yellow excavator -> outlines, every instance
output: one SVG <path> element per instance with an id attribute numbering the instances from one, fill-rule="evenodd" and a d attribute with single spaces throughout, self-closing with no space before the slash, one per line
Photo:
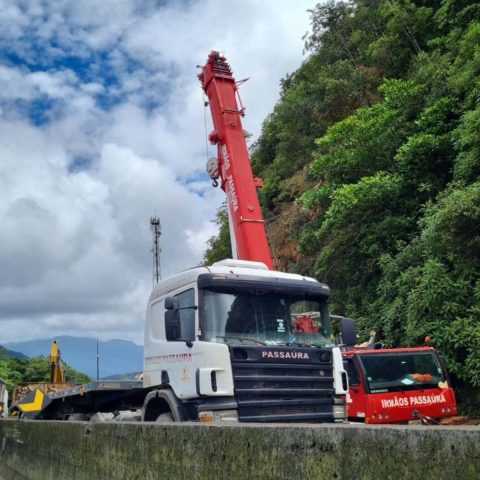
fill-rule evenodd
<path id="1" fill-rule="evenodd" d="M 54 340 L 51 346 L 50 357 L 50 382 L 56 384 L 61 383 L 65 383 L 64 367 L 61 360 L 61 355 L 60 350 L 58 344 L 56 340 Z"/>
<path id="2" fill-rule="evenodd" d="M 50 402 L 49 395 L 59 391 L 74 387 L 74 384 L 65 382 L 65 370 L 61 358 L 59 346 L 56 340 L 53 340 L 51 347 L 49 359 L 50 363 L 50 382 L 23 382 L 14 386 L 12 397 L 11 415 L 16 415 L 20 414 L 26 418 L 28 418 L 36 412 L 44 408 Z"/>

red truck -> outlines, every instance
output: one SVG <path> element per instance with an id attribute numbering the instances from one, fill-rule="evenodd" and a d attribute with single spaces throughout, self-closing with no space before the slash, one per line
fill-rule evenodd
<path id="1" fill-rule="evenodd" d="M 343 352 L 344 366 L 349 376 L 349 392 L 346 397 L 347 413 L 349 420 L 372 424 L 405 423 L 414 420 L 422 420 L 429 423 L 441 418 L 453 416 L 457 413 L 456 399 L 443 360 L 437 351 L 430 347 L 421 347 L 417 348 L 373 349 L 356 349 Z"/>

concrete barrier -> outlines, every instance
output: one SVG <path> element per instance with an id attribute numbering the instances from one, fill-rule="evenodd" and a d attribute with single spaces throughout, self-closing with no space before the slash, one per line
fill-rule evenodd
<path id="1" fill-rule="evenodd" d="M 226 479 L 230 480 L 277 479 L 410 479 L 480 479 L 480 427 L 425 427 L 329 425 L 247 425 L 235 426 L 187 424 L 154 424 L 58 422 L 3 420 L 0 424 L 0 477 L 6 480 L 135 480 Z"/>

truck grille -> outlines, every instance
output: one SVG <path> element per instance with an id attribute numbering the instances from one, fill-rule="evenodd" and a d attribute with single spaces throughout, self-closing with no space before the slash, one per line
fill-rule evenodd
<path id="1" fill-rule="evenodd" d="M 315 348 L 244 346 L 229 346 L 232 360 L 234 386 L 239 410 L 239 420 L 245 422 L 331 422 L 333 418 L 334 390 L 331 351 L 327 349 Z"/>

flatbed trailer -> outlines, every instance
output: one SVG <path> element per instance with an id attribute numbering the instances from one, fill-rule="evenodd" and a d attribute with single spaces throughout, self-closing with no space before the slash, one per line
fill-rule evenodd
<path id="1" fill-rule="evenodd" d="M 75 386 L 59 391 L 45 392 L 39 389 L 34 390 L 13 405 L 11 410 L 20 412 L 25 418 L 64 420 L 75 414 L 83 414 L 88 417 L 98 412 L 116 412 L 126 410 L 136 410 L 142 407 L 145 396 L 151 390 L 144 388 L 142 381 L 119 381 L 113 382 L 97 381 L 92 383 Z"/>

